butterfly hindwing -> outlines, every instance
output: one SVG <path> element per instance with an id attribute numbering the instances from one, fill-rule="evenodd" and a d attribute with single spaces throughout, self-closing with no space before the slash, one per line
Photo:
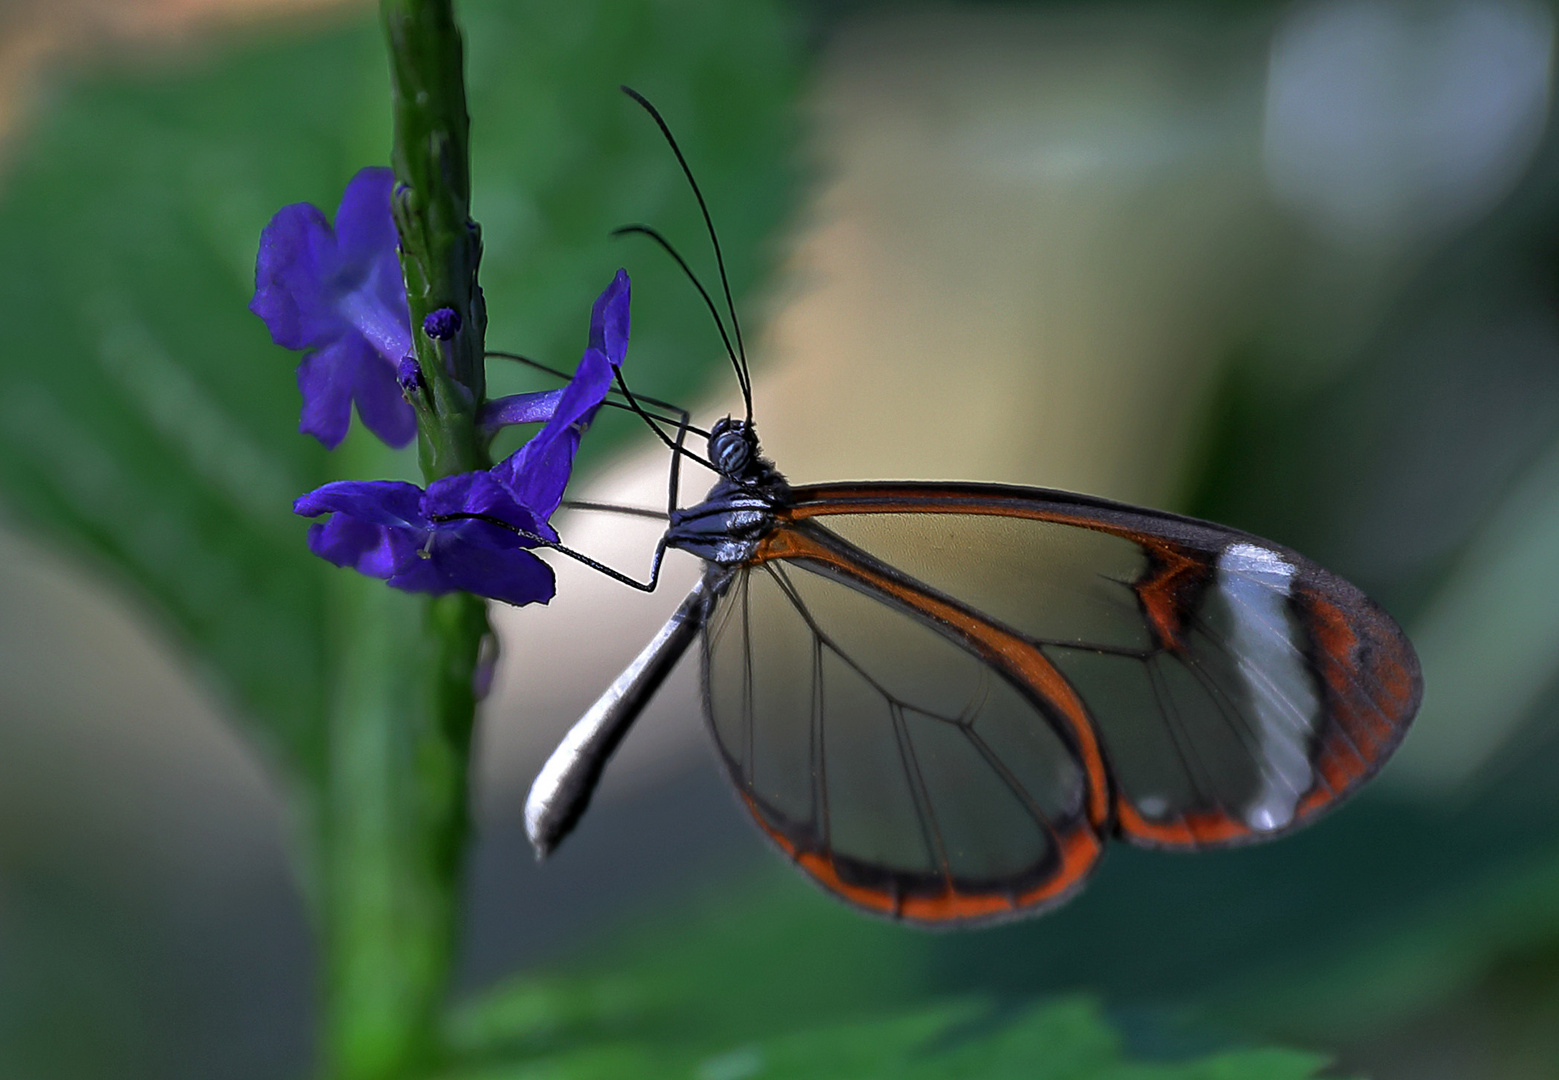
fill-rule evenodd
<path id="1" fill-rule="evenodd" d="M 774 559 L 741 569 L 732 575 L 706 621 L 704 656 L 706 702 L 711 728 L 730 780 L 764 832 L 809 875 L 835 894 L 873 912 L 924 924 L 987 922 L 1060 902 L 1082 883 L 1103 847 L 1089 815 L 1090 782 L 1063 728 L 1031 699 L 1024 686 L 962 642 L 957 632 L 916 616 L 867 583 L 840 577 L 814 559 Z"/>

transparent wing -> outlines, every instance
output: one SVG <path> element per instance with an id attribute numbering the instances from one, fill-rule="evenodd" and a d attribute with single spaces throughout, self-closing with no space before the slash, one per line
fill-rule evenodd
<path id="1" fill-rule="evenodd" d="M 1009 634 L 1008 653 L 1032 647 L 1063 677 L 1060 686 L 1041 664 L 1006 665 L 1032 698 L 1051 701 L 1050 713 L 1095 733 L 1103 767 L 1093 768 L 1085 732 L 1072 738 L 1090 779 L 1099 771 L 1116 832 L 1144 846 L 1199 847 L 1254 841 L 1298 826 L 1372 776 L 1397 745 L 1417 709 L 1422 684 L 1414 651 L 1394 622 L 1351 585 L 1287 549 L 1217 525 L 1062 493 L 973 485 L 879 484 L 798 489 L 786 523 L 769 539 L 759 558 L 817 567 L 943 621 L 988 622 L 974 637 Z M 1083 703 L 1080 721 L 1068 695 Z"/>
<path id="2" fill-rule="evenodd" d="M 1081 884 L 1102 850 L 1089 815 L 1090 781 L 1065 719 L 953 631 L 904 609 L 885 593 L 830 574 L 822 564 L 773 560 L 737 571 L 709 615 L 704 634 L 705 693 L 711 729 L 731 781 L 763 830 L 815 880 L 844 899 L 880 914 L 928 924 L 993 920 L 1058 902 Z"/>

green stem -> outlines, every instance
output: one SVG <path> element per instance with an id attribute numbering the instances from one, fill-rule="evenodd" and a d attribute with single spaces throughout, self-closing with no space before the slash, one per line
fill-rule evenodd
<path id="1" fill-rule="evenodd" d="M 333 1080 L 399 1080 L 428 1074 L 437 1065 L 439 1024 L 454 957 L 461 875 L 468 823 L 468 763 L 475 704 L 472 682 L 482 640 L 489 633 L 484 600 L 462 593 L 420 600 L 350 576 L 341 583 L 337 689 L 332 713 L 323 859 L 325 1024 L 321 1035 L 324 1073 Z M 395 134 L 392 158 L 398 186 L 393 202 L 418 358 L 430 394 L 418 406 L 420 460 L 427 481 L 491 466 L 474 418 L 484 396 L 483 353 L 486 318 L 476 274 L 481 254 L 480 230 L 469 218 L 468 122 L 464 97 L 462 45 L 449 0 L 383 0 L 382 13 L 390 48 Z M 450 342 L 432 341 L 421 329 L 425 315 L 446 306 L 462 315 L 462 328 Z"/>
<path id="2" fill-rule="evenodd" d="M 473 706 L 470 676 L 486 622 L 482 601 L 462 594 L 427 601 L 385 588 L 381 582 L 342 575 L 335 610 L 342 615 L 336 634 L 341 661 L 332 717 L 324 858 L 326 1019 L 321 1041 L 326 1075 L 337 1080 L 387 1080 L 422 1075 L 436 1062 L 439 1021 L 454 953 L 462 850 L 466 834 L 467 767 Z"/>
<path id="3" fill-rule="evenodd" d="M 432 409 L 420 417 L 422 463 L 429 480 L 491 465 L 473 424 L 475 406 L 485 393 L 483 354 L 487 314 L 476 278 L 481 255 L 480 229 L 470 218 L 469 126 L 463 81 L 463 45 L 449 0 L 382 0 L 382 16 L 390 48 L 395 134 L 392 162 L 397 182 L 394 204 L 418 358 L 432 394 Z M 460 313 L 463 329 L 445 349 L 420 331 L 426 314 L 445 306 Z"/>

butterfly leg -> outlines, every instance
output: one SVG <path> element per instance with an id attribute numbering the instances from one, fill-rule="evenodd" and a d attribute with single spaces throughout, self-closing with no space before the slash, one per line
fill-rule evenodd
<path id="1" fill-rule="evenodd" d="M 620 582 L 643 592 L 652 592 L 656 589 L 667 545 L 667 538 L 663 537 L 657 544 L 653 557 L 649 580 L 642 583 L 558 543 L 541 541 L 544 545 Z M 667 518 L 678 510 L 681 463 L 685 439 L 690 427 L 690 414 L 685 410 L 670 406 L 678 416 L 678 424 L 674 440 L 668 440 L 672 453 L 669 466 Z M 622 390 L 627 393 L 625 383 Z"/>
<path id="2" fill-rule="evenodd" d="M 518 527 L 493 515 L 477 513 L 455 513 L 433 516 L 430 520 L 440 522 L 463 519 L 478 520 L 505 529 L 533 542 L 538 546 L 553 550 L 593 570 L 641 592 L 654 592 L 657 586 L 668 541 L 664 536 L 656 545 L 648 581 L 642 582 L 559 542 Z M 679 417 L 675 440 L 656 429 L 673 451 L 669 469 L 667 518 L 678 509 L 681 458 L 685 452 L 683 445 L 691 424 L 688 411 L 672 407 Z M 580 508 L 632 513 L 653 513 L 587 502 L 574 504 Z"/>

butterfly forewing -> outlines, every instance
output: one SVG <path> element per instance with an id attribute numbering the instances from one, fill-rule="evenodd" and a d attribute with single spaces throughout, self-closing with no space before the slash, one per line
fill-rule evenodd
<path id="1" fill-rule="evenodd" d="M 898 575 L 903 606 L 942 606 L 935 618 L 985 620 L 1035 649 L 1062 678 L 1059 689 L 1042 664 L 1007 666 L 1033 697 L 1054 703 L 1045 715 L 1077 728 L 1069 694 L 1079 699 L 1108 769 L 1091 768 L 1086 732 L 1071 740 L 1088 777 L 1105 789 L 1118 833 L 1139 844 L 1174 847 L 1216 845 L 1258 839 L 1297 825 L 1355 787 L 1386 759 L 1415 713 L 1421 689 L 1416 657 L 1396 625 L 1354 587 L 1288 550 L 1221 526 L 1063 493 L 974 485 L 879 484 L 801 488 L 766 550 L 781 559 L 807 554 L 794 538 L 821 526 L 847 543 L 826 547 L 838 573 L 854 559 Z M 966 639 L 977 656 L 983 644 Z"/>
<path id="2" fill-rule="evenodd" d="M 1170 807 L 1225 814 L 1240 807 L 1245 824 L 1269 829 L 1290 821 L 1311 780 L 1308 745 L 1322 714 L 1307 657 L 1293 646 L 1303 634 L 1287 603 L 1288 576 L 1270 553 L 1247 544 L 1220 555 L 1227 536 L 1215 535 L 1195 556 L 1217 562 L 1205 581 L 1180 562 L 1175 634 L 1161 642 L 1146 615 L 1140 586 L 1159 580 L 1157 553 L 1127 537 L 1053 521 L 993 515 L 922 513 L 828 515 L 826 526 L 873 556 L 1037 641 L 1079 690 L 1104 734 L 1116 776 L 1149 818 L 1162 819 Z"/>
<path id="3" fill-rule="evenodd" d="M 764 831 L 824 886 L 867 909 L 927 924 L 998 918 L 1060 899 L 1084 879 L 1100 848 L 1087 808 L 1088 781 L 1073 748 L 1024 687 L 960 640 L 957 634 L 917 616 L 864 582 L 832 574 L 826 564 L 804 559 L 769 561 L 736 571 L 705 626 L 705 684 L 711 726 L 730 777 Z"/>

